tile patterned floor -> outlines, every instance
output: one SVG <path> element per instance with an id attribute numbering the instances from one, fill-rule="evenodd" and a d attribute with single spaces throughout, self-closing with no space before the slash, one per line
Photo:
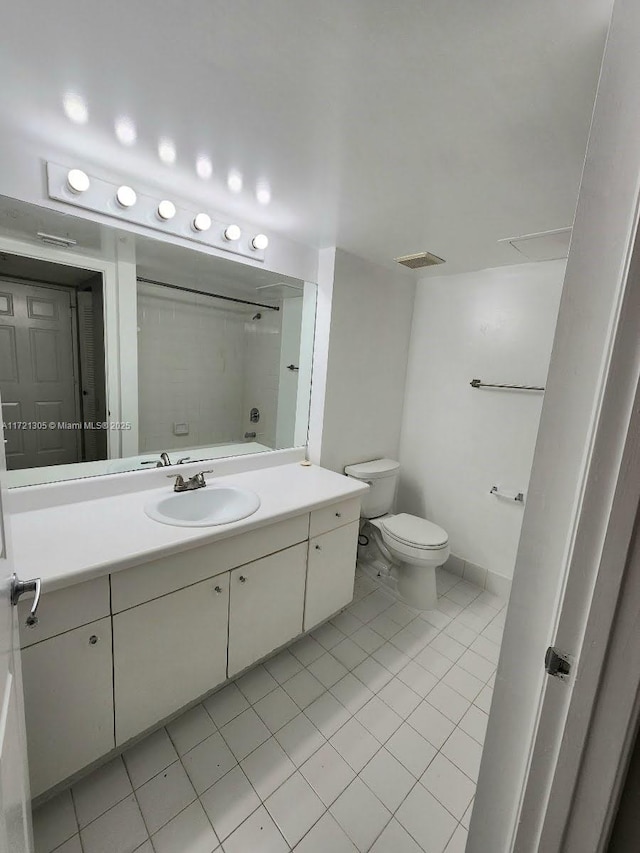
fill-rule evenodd
<path id="1" fill-rule="evenodd" d="M 504 602 L 445 571 L 438 571 L 439 609 L 420 614 L 393 600 L 369 578 L 358 571 L 353 603 L 334 619 L 243 676 L 37 810 L 34 816 L 37 853 L 276 853 L 293 850 L 299 853 L 420 853 L 464 853 L 504 621 Z"/>

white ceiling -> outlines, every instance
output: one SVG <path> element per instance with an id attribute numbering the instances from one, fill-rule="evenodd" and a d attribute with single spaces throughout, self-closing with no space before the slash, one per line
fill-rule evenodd
<path id="1" fill-rule="evenodd" d="M 113 0 L 101 4 L 77 0 L 14 0 L 3 8 L 0 39 L 2 133 L 39 145 L 43 156 L 81 157 L 84 162 L 259 224 L 317 248 L 333 244 L 384 263 L 395 256 L 428 250 L 448 260 L 435 274 L 519 262 L 523 256 L 499 238 L 566 227 L 572 222 L 598 74 L 612 0 L 267 0 Z M 68 91 L 81 95 L 89 107 L 89 122 L 73 125 L 62 112 L 62 98 Z M 137 127 L 137 143 L 126 148 L 114 136 L 116 117 L 128 116 Z M 161 136 L 174 142 L 178 158 L 173 166 L 159 162 L 157 147 Z M 214 175 L 205 181 L 195 174 L 197 156 L 209 156 Z M 230 169 L 243 173 L 243 191 L 234 194 L 225 185 Z M 258 181 L 270 185 L 271 203 L 260 206 L 254 195 Z"/>

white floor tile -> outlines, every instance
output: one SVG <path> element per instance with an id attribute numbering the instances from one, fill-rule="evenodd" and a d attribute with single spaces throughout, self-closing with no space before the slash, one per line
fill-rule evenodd
<path id="1" fill-rule="evenodd" d="M 165 729 L 163 728 L 153 733 L 124 753 L 123 757 L 134 789 L 139 787 L 152 778 L 178 759 L 178 755 Z"/>
<path id="2" fill-rule="evenodd" d="M 391 818 L 391 813 L 363 782 L 359 779 L 355 779 L 338 798 L 331 807 L 330 812 L 361 853 L 367 852 Z"/>
<path id="3" fill-rule="evenodd" d="M 421 785 L 417 784 L 409 794 L 396 813 L 396 818 L 420 846 L 429 853 L 443 853 L 458 823 L 447 810 Z"/>
<path id="4" fill-rule="evenodd" d="M 445 675 L 454 663 L 430 645 L 420 652 L 415 658 L 415 662 L 433 675 L 439 680 Z"/>
<path id="5" fill-rule="evenodd" d="M 301 713 L 288 723 L 276 733 L 276 738 L 296 767 L 300 766 L 326 742 L 324 737 L 313 724 L 305 714 Z"/>
<path id="6" fill-rule="evenodd" d="M 497 666 L 472 650 L 468 650 L 459 658 L 459 665 L 466 670 L 481 680 L 486 682 L 492 675 Z"/>
<path id="7" fill-rule="evenodd" d="M 468 647 L 477 639 L 478 631 L 472 629 L 467 625 L 460 621 L 465 611 L 458 617 L 447 625 L 443 632 L 444 635 L 452 638 L 464 646 Z"/>
<path id="8" fill-rule="evenodd" d="M 393 677 L 392 673 L 374 659 L 369 657 L 353 669 L 353 674 L 374 693 L 381 689 Z"/>
<path id="9" fill-rule="evenodd" d="M 261 744 L 267 740 L 271 735 L 269 730 L 253 709 L 249 708 L 221 728 L 220 732 L 238 761 L 242 760 Z"/>
<path id="10" fill-rule="evenodd" d="M 431 763 L 421 778 L 420 782 L 456 819 L 461 820 L 469 805 L 475 793 L 475 784 L 444 755 L 440 752 Z"/>
<path id="11" fill-rule="evenodd" d="M 432 706 L 425 699 L 409 717 L 407 721 L 413 728 L 433 745 L 438 751 L 451 734 L 455 727 L 455 724 Z"/>
<path id="12" fill-rule="evenodd" d="M 407 768 L 416 779 L 420 777 L 437 753 L 437 749 L 412 727 L 407 723 L 403 723 L 387 742 L 385 748 Z"/>
<path id="13" fill-rule="evenodd" d="M 372 657 L 392 673 L 397 674 L 410 662 L 411 658 L 391 642 L 387 642 L 372 653 Z"/>
<path id="14" fill-rule="evenodd" d="M 278 687 L 260 700 L 254 705 L 254 709 L 272 733 L 276 732 L 292 719 L 299 714 L 300 710 L 295 703 L 282 687 Z"/>
<path id="15" fill-rule="evenodd" d="M 483 746 L 488 722 L 488 715 L 473 704 L 468 710 L 460 722 L 458 727 Z"/>
<path id="16" fill-rule="evenodd" d="M 422 618 L 422 613 L 406 626 L 405 630 L 413 635 L 422 642 L 423 647 L 433 640 L 440 632 L 440 629 L 432 625 L 426 620 Z"/>
<path id="17" fill-rule="evenodd" d="M 427 640 L 419 637 L 411 630 L 409 626 L 406 626 L 392 638 L 390 642 L 410 658 L 412 658 L 423 649 L 424 649 L 428 642 Z M 425 624 L 425 630 L 429 627 L 424 623 L 421 624 Z"/>
<path id="18" fill-rule="evenodd" d="M 451 618 L 455 618 L 465 608 L 444 596 L 440 598 L 439 597 L 437 609 Z"/>
<path id="19" fill-rule="evenodd" d="M 282 684 L 302 669 L 302 665 L 289 651 L 285 649 L 264 663 L 265 668 L 278 683 Z"/>
<path id="20" fill-rule="evenodd" d="M 183 755 L 216 731 L 216 727 L 203 705 L 197 705 L 167 725 L 167 730 L 179 754 Z"/>
<path id="21" fill-rule="evenodd" d="M 356 853 L 357 849 L 353 843 L 340 827 L 331 814 L 327 812 L 313 827 L 296 847 L 296 853 Z"/>
<path id="22" fill-rule="evenodd" d="M 417 694 L 408 686 L 398 678 L 394 678 L 378 692 L 378 696 L 404 720 L 421 702 L 422 698 Z"/>
<path id="23" fill-rule="evenodd" d="M 389 640 L 402 629 L 398 624 L 391 619 L 383 612 L 368 623 L 368 626 L 387 640 Z"/>
<path id="24" fill-rule="evenodd" d="M 351 768 L 328 742 L 322 747 L 299 768 L 301 772 L 326 806 L 330 805 L 342 792 L 356 775 Z"/>
<path id="25" fill-rule="evenodd" d="M 297 705 L 302 709 L 306 708 L 308 705 L 325 692 L 324 686 L 306 669 L 303 669 L 283 684 L 283 687 Z"/>
<path id="26" fill-rule="evenodd" d="M 456 663 L 445 675 L 441 683 L 448 686 L 464 697 L 470 702 L 474 701 L 484 686 L 483 682 L 478 679 L 469 673 Z"/>
<path id="27" fill-rule="evenodd" d="M 151 834 L 156 832 L 169 821 L 196 799 L 196 793 L 180 761 L 176 762 L 139 788 L 136 792 L 136 797 L 146 825 Z"/>
<path id="28" fill-rule="evenodd" d="M 250 754 L 240 765 L 259 796 L 263 801 L 274 791 L 290 776 L 296 771 L 295 766 L 276 739 L 272 737 Z"/>
<path id="29" fill-rule="evenodd" d="M 388 740 L 395 731 L 399 728 L 404 720 L 375 695 L 368 703 L 356 713 L 355 717 L 383 744 Z"/>
<path id="30" fill-rule="evenodd" d="M 407 685 L 418 695 L 423 698 L 429 693 L 438 682 L 438 679 L 430 672 L 423 668 L 420 664 L 415 661 L 409 661 L 403 669 L 398 673 L 397 678 Z"/>
<path id="31" fill-rule="evenodd" d="M 451 618 L 441 611 L 436 609 L 421 613 L 420 617 L 437 629 L 441 630 L 448 625 L 451 620 Z"/>
<path id="32" fill-rule="evenodd" d="M 460 729 L 456 729 L 449 738 L 442 748 L 443 754 L 448 758 L 473 781 L 476 782 L 478 777 L 482 752 L 482 746 Z"/>
<path id="33" fill-rule="evenodd" d="M 470 825 L 470 823 L 474 802 L 474 800 L 472 800 L 463 817 L 461 821 L 462 826 L 468 830 Z"/>
<path id="34" fill-rule="evenodd" d="M 457 724 L 463 717 L 470 705 L 470 701 L 441 681 L 426 697 L 426 701 L 442 713 L 449 719 Z"/>
<path id="35" fill-rule="evenodd" d="M 218 837 L 223 841 L 251 814 L 260 806 L 261 802 L 254 789 L 241 768 L 237 766 L 219 780 L 210 788 L 202 794 L 200 799 Z"/>
<path id="36" fill-rule="evenodd" d="M 257 665 L 235 681 L 236 684 L 250 704 L 254 704 L 264 697 L 278 686 L 277 682 L 263 665 Z"/>
<path id="37" fill-rule="evenodd" d="M 356 773 L 360 772 L 381 747 L 377 739 L 355 718 L 351 718 L 340 730 L 336 732 L 330 740 L 331 744 Z"/>
<path id="38" fill-rule="evenodd" d="M 35 848 L 35 853 L 49 853 L 78 833 L 78 828 L 70 790 L 66 790 L 33 811 L 33 824 Z"/>
<path id="39" fill-rule="evenodd" d="M 307 666 L 326 652 L 325 650 L 312 636 L 308 635 L 299 640 L 289 647 L 289 651 L 298 659 L 303 666 Z"/>
<path id="40" fill-rule="evenodd" d="M 331 693 L 325 692 L 305 709 L 305 713 L 322 734 L 325 738 L 329 739 L 351 716 L 349 712 Z"/>
<path id="41" fill-rule="evenodd" d="M 365 651 L 370 654 L 386 642 L 385 641 L 384 637 L 374 631 L 368 625 L 364 625 L 354 633 L 350 638 Z"/>
<path id="42" fill-rule="evenodd" d="M 135 796 L 132 794 L 81 830 L 81 839 L 84 853 L 134 853 L 149 837 L 138 805 Z"/>
<path id="43" fill-rule="evenodd" d="M 333 686 L 330 691 L 347 709 L 352 715 L 371 699 L 374 695 L 370 689 L 351 673 L 349 673 Z"/>
<path id="44" fill-rule="evenodd" d="M 430 643 L 429 648 L 433 649 L 454 663 L 466 652 L 466 646 L 449 636 L 448 637 L 444 632 L 440 634 Z"/>
<path id="45" fill-rule="evenodd" d="M 121 757 L 113 760 L 93 771 L 90 775 L 73 786 L 72 790 L 79 826 L 82 828 L 132 793 L 132 786 Z"/>
<path id="46" fill-rule="evenodd" d="M 398 624 L 402 627 L 406 627 L 416 616 L 418 613 L 400 602 L 395 602 L 384 614 L 390 619 Z"/>
<path id="47" fill-rule="evenodd" d="M 220 728 L 237 716 L 250 705 L 250 704 L 234 683 L 228 685 L 203 702 L 204 706 L 216 725 Z"/>
<path id="48" fill-rule="evenodd" d="M 360 777 L 368 786 L 383 804 L 393 813 L 400 805 L 415 783 L 415 778 L 393 755 L 383 747 L 369 762 L 361 772 Z"/>
<path id="49" fill-rule="evenodd" d="M 218 840 L 200 803 L 197 800 L 176 816 L 154 835 L 152 839 L 155 853 L 210 853 L 219 849 Z"/>
<path id="50" fill-rule="evenodd" d="M 465 853 L 467 841 L 467 830 L 462 825 L 458 825 L 450 841 L 445 850 L 445 853 Z"/>
<path id="51" fill-rule="evenodd" d="M 398 821 L 394 817 L 385 828 L 371 849 L 371 853 L 424 853 L 423 849 L 415 842 Z"/>
<path id="52" fill-rule="evenodd" d="M 478 587 L 472 584 L 466 583 L 463 581 L 454 586 L 446 593 L 446 597 L 465 608 L 469 604 L 481 594 L 482 590 Z"/>
<path id="53" fill-rule="evenodd" d="M 493 696 L 493 689 L 486 685 L 475 699 L 473 704 L 475 705 L 488 714 L 490 713 L 491 704 Z"/>
<path id="54" fill-rule="evenodd" d="M 325 811 L 325 807 L 301 773 L 297 772 L 286 781 L 265 801 L 265 805 L 282 834 L 291 847 L 295 846 L 319 819 Z"/>
<path id="55" fill-rule="evenodd" d="M 322 645 L 325 649 L 330 650 L 341 641 L 345 639 L 345 634 L 330 622 L 327 622 L 310 632 L 314 639 Z"/>
<path id="56" fill-rule="evenodd" d="M 289 847 L 265 808 L 262 806 L 249 817 L 223 844 L 224 853 L 264 853 L 287 853 Z"/>
<path id="57" fill-rule="evenodd" d="M 74 836 L 55 849 L 55 853 L 83 853 L 79 834 Z M 149 853 L 154 853 L 149 843 Z M 142 850 L 142 848 L 138 848 L 137 853 Z M 36 853 L 38 853 L 38 849 L 36 847 Z"/>
<path id="58" fill-rule="evenodd" d="M 358 619 L 346 610 L 331 619 L 331 623 L 338 628 L 341 632 L 347 636 L 349 636 L 355 632 L 362 624 L 361 620 Z"/>
<path id="59" fill-rule="evenodd" d="M 215 733 L 183 756 L 182 761 L 194 787 L 198 795 L 206 790 L 223 776 L 238 763 L 220 733 Z"/>
<path id="60" fill-rule="evenodd" d="M 367 658 L 367 653 L 350 638 L 346 638 L 331 650 L 334 657 L 338 660 L 350 671 Z"/>
<path id="61" fill-rule="evenodd" d="M 325 687 L 329 688 L 347 674 L 347 669 L 343 664 L 329 653 L 326 653 L 309 665 L 308 669 Z"/>

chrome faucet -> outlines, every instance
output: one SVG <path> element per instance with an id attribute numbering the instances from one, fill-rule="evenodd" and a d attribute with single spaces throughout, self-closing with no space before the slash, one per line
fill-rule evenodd
<path id="1" fill-rule="evenodd" d="M 167 452 L 162 452 L 160 455 L 160 461 L 156 467 L 166 467 L 172 465 L 171 461 Z"/>
<path id="2" fill-rule="evenodd" d="M 206 470 L 198 473 L 186 480 L 180 475 L 176 475 L 173 490 L 176 492 L 192 491 L 197 489 L 204 488 L 207 484 L 204 477 L 204 474 L 214 473 L 212 470 Z M 173 479 L 174 475 L 166 475 Z"/>

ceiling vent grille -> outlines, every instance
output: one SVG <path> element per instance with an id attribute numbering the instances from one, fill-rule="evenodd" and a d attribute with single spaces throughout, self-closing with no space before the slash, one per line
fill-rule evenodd
<path id="1" fill-rule="evenodd" d="M 411 269 L 419 269 L 445 263 L 445 260 L 429 252 L 420 253 L 403 256 L 395 258 L 396 262 Z"/>

